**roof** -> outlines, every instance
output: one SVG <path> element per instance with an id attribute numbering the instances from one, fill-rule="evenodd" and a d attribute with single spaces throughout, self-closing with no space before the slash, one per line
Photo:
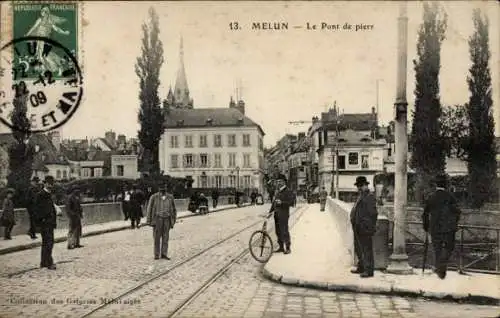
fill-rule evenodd
<path id="1" fill-rule="evenodd" d="M 179 109 L 175 108 L 168 111 L 165 122 L 166 128 L 194 128 L 211 126 L 214 127 L 238 127 L 242 126 L 249 127 L 257 127 L 264 136 L 264 133 L 260 125 L 259 125 L 243 114 L 236 108 L 208 108 L 186 109 Z"/>
<path id="2" fill-rule="evenodd" d="M 376 127 L 377 123 L 376 116 L 371 113 L 356 113 L 354 114 L 342 114 L 338 116 L 339 126 L 338 124 L 339 130 L 351 129 L 354 130 L 370 130 Z M 330 113 L 322 113 L 322 122 L 332 122 L 325 125 L 328 127 L 335 128 L 336 124 L 336 117 L 331 115 Z"/>

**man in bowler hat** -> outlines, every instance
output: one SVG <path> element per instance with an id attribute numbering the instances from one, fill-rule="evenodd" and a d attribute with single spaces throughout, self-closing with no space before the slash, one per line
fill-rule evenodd
<path id="1" fill-rule="evenodd" d="M 461 212 L 454 197 L 447 189 L 447 180 L 446 175 L 438 175 L 435 180 L 436 190 L 427 200 L 424 208 L 423 219 L 423 227 L 426 232 L 430 233 L 435 256 L 435 271 L 439 278 L 444 279 L 446 276 L 447 264 L 455 245 L 455 234 L 458 229 L 458 224 Z"/>
<path id="2" fill-rule="evenodd" d="M 52 253 L 54 241 L 54 230 L 57 225 L 57 214 L 55 204 L 52 198 L 52 193 L 55 181 L 52 176 L 46 176 L 44 182 L 44 188 L 36 194 L 35 205 L 37 207 L 36 218 L 36 224 L 40 231 L 42 237 L 41 258 L 40 266 L 52 270 L 56 269 L 52 256 Z"/>
<path id="3" fill-rule="evenodd" d="M 290 247 L 291 244 L 289 230 L 289 213 L 290 208 L 294 203 L 294 195 L 287 187 L 287 181 L 285 175 L 279 175 L 276 181 L 277 185 L 277 189 L 275 193 L 273 202 L 269 213 L 274 211 L 275 229 L 278 242 L 279 248 L 276 252 L 283 252 L 288 255 L 291 252 Z"/>
<path id="4" fill-rule="evenodd" d="M 358 259 L 357 268 L 350 272 L 360 274 L 361 278 L 373 277 L 374 273 L 373 236 L 376 230 L 376 225 L 378 213 L 376 207 L 376 198 L 370 191 L 368 187 L 369 183 L 365 176 L 358 176 L 354 185 L 358 188 L 359 194 L 358 198 L 351 211 L 350 218 L 353 230 L 355 253 Z"/>

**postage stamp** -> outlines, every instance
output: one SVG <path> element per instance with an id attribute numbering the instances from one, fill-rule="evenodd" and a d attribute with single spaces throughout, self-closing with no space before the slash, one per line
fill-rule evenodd
<path id="1" fill-rule="evenodd" d="M 31 132 L 43 132 L 55 129 L 67 122 L 78 108 L 83 94 L 82 75 L 78 61 L 79 48 L 78 33 L 78 3 L 74 2 L 48 3 L 13 3 L 11 7 L 12 11 L 11 20 L 12 40 L 2 46 L 0 54 L 2 59 L 2 71 L 0 75 L 0 120 L 12 129 L 18 129 L 12 122 L 11 117 L 15 106 L 14 99 L 21 99 L 26 106 L 26 114 L 31 123 Z"/>

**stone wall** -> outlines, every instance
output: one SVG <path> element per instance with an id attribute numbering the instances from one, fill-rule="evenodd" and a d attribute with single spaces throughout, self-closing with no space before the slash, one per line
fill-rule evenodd
<path id="1" fill-rule="evenodd" d="M 354 249 L 352 226 L 350 220 L 350 214 L 353 204 L 338 200 L 328 197 L 326 206 L 326 210 L 334 217 L 337 228 L 343 241 L 343 245 L 347 248 L 352 257 L 352 266 L 356 264 Z M 376 232 L 373 238 L 373 242 L 375 265 L 375 269 L 382 270 L 387 268 L 389 253 L 388 247 L 389 231 L 389 221 L 386 216 L 379 213 L 377 221 Z"/>
<path id="2" fill-rule="evenodd" d="M 88 225 L 104 223 L 114 221 L 123 220 L 124 216 L 121 210 L 121 202 L 111 202 L 109 203 L 101 203 L 83 204 L 83 226 Z M 16 224 L 13 229 L 12 235 L 26 234 L 29 229 L 29 217 L 26 209 L 16 209 L 15 212 Z M 67 219 L 64 206 L 62 206 L 63 214 L 62 216 L 58 216 L 57 221 L 57 228 L 61 229 L 68 228 L 68 219 Z M 189 199 L 176 199 L 176 207 L 178 211 L 186 211 L 188 205 Z M 218 205 L 224 205 L 231 204 L 233 197 L 225 196 L 220 196 Z M 3 236 L 3 227 L 0 235 Z M 211 199 L 209 199 L 209 204 L 212 204 Z"/>

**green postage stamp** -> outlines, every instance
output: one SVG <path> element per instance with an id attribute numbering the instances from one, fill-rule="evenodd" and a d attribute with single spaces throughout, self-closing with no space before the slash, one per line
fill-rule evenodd
<path id="1" fill-rule="evenodd" d="M 12 40 L 7 43 L 2 43 L 0 65 L 2 69 L 0 76 L 0 121 L 14 130 L 28 130 L 32 132 L 43 132 L 56 129 L 68 121 L 79 107 L 82 98 L 83 90 L 82 72 L 78 61 L 82 61 L 79 45 L 79 20 L 79 3 L 72 1 L 63 2 L 15 1 L 10 3 L 9 7 L 2 5 L 0 14 L 2 18 L 3 31 L 2 36 L 8 35 Z M 12 115 L 20 110 L 20 105 L 26 109 L 25 113 L 30 123 L 30 128 L 25 124 L 21 127 L 12 121 Z"/>

